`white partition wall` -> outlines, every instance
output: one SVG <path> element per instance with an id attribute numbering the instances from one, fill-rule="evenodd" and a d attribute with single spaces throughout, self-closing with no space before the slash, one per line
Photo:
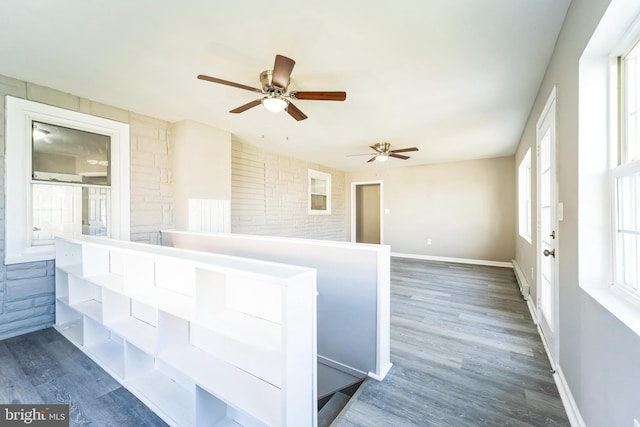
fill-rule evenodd
<path id="1" fill-rule="evenodd" d="M 317 426 L 316 321 L 316 272 L 312 269 L 241 258 L 97 238 L 84 237 L 77 239 L 56 239 L 56 329 L 88 355 L 172 426 Z"/>
<path id="2" fill-rule="evenodd" d="M 162 245 L 237 256 L 310 267 L 317 270 L 318 303 L 318 359 L 331 366 L 362 373 L 379 380 L 384 378 L 391 366 L 390 355 L 390 246 L 303 239 L 231 234 L 212 234 L 172 231 L 162 231 Z"/>

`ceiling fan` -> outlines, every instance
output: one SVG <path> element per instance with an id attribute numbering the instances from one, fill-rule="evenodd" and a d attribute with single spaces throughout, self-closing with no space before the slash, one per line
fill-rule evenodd
<path id="1" fill-rule="evenodd" d="M 274 112 L 279 112 L 285 110 L 297 121 L 303 120 L 308 117 L 289 100 L 304 100 L 344 101 L 346 98 L 346 92 L 338 91 L 293 91 L 287 92 L 290 81 L 290 76 L 296 61 L 282 55 L 276 55 L 273 70 L 269 70 L 263 71 L 260 75 L 261 89 L 205 75 L 198 75 L 197 78 L 203 80 L 215 83 L 222 84 L 258 93 L 264 96 L 260 99 L 255 100 L 229 111 L 232 113 L 241 113 L 262 103 L 267 110 Z"/>
<path id="2" fill-rule="evenodd" d="M 387 161 L 389 157 L 400 158 L 398 159 L 406 160 L 411 157 L 404 155 L 398 153 L 418 151 L 418 147 L 414 147 L 399 149 L 391 150 L 391 144 L 387 142 L 381 142 L 369 147 L 376 151 L 376 154 L 370 159 L 366 162 L 371 162 L 375 160 L 381 162 Z M 354 156 L 368 155 L 369 153 L 361 154 L 349 155 Z"/>

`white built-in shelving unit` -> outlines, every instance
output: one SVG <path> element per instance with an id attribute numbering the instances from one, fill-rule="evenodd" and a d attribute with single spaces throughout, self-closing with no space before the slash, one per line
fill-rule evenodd
<path id="1" fill-rule="evenodd" d="M 316 379 L 316 271 L 312 269 L 227 256 L 99 238 L 84 237 L 75 239 L 56 239 L 56 329 L 95 361 L 172 426 L 313 426 L 317 425 Z"/>

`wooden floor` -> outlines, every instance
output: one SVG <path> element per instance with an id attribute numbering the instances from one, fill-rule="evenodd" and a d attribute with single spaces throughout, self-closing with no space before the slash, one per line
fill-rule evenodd
<path id="1" fill-rule="evenodd" d="M 70 405 L 70 426 L 120 427 L 167 426 L 162 420 L 79 350 L 52 328 L 51 328 L 0 341 L 0 403 L 50 404 L 65 403 Z"/>
<path id="2" fill-rule="evenodd" d="M 456 427 L 474 426 L 570 426 L 557 392 L 543 347 L 525 304 L 520 295 L 511 269 L 431 262 L 392 258 L 391 330 L 393 367 L 383 382 L 366 380 L 333 426 L 342 427 L 359 426 L 374 427 L 431 426 Z M 52 328 L 0 341 L 0 403 L 70 403 L 72 426 L 164 426 L 163 422 L 94 363 Z"/>
<path id="3" fill-rule="evenodd" d="M 383 382 L 369 379 L 362 385 L 333 426 L 340 427 L 362 426 L 389 427 L 412 426 L 474 427 L 483 426 L 570 426 L 550 371 L 550 365 L 526 304 L 520 296 L 513 272 L 510 268 L 478 266 L 393 258 L 391 276 L 391 346 L 393 367 Z"/>

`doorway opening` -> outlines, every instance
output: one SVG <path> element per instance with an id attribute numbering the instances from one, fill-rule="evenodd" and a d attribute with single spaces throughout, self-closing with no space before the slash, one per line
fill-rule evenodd
<path id="1" fill-rule="evenodd" d="M 359 243 L 383 244 L 383 223 L 382 218 L 383 202 L 382 181 L 372 181 L 370 182 L 358 182 L 352 183 L 351 218 L 351 241 Z"/>

